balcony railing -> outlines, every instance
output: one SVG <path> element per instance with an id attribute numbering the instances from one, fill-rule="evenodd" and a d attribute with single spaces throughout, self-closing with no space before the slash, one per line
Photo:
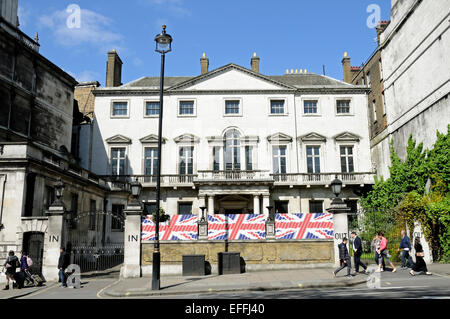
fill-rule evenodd
<path id="1" fill-rule="evenodd" d="M 346 185 L 353 185 L 374 184 L 374 173 L 326 173 L 310 174 L 306 173 L 294 174 L 272 174 L 268 171 L 199 171 L 197 175 L 161 175 L 161 187 L 194 187 L 196 183 L 249 183 L 273 183 L 280 186 L 287 185 L 291 186 L 328 185 L 337 177 Z M 130 182 L 137 180 L 145 187 L 156 187 L 156 176 L 150 175 L 127 175 L 125 176 L 100 176 L 101 179 L 106 181 L 107 184 L 112 191 L 130 191 Z"/>
<path id="2" fill-rule="evenodd" d="M 101 176 L 107 183 L 112 191 L 130 191 L 130 183 L 137 180 L 145 187 L 156 187 L 157 181 L 156 176 L 150 175 L 121 175 L 117 176 Z M 190 187 L 194 186 L 193 182 L 196 175 L 161 175 L 161 186 L 164 187 Z"/>
<path id="3" fill-rule="evenodd" d="M 270 175 L 269 171 L 256 170 L 248 171 L 231 170 L 229 171 L 199 171 L 197 178 L 193 181 L 200 182 L 206 182 L 210 181 L 219 182 L 252 182 L 263 181 L 273 182 L 273 179 Z"/>
<path id="4" fill-rule="evenodd" d="M 272 175 L 276 185 L 329 185 L 336 177 L 342 181 L 344 185 L 345 184 L 349 185 L 354 184 L 358 185 L 367 184 L 374 184 L 374 173 L 315 173 L 311 174 L 307 173 L 302 173 L 300 174 L 274 174 Z"/>

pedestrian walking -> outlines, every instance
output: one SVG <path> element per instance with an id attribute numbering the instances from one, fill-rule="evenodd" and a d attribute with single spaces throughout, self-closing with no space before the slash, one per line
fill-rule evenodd
<path id="1" fill-rule="evenodd" d="M 16 280 L 15 281 L 16 268 L 20 267 L 19 263 L 19 259 L 15 255 L 14 251 L 10 251 L 2 269 L 2 273 L 6 268 L 5 276 L 6 274 L 6 287 L 2 290 L 9 290 L 9 284 L 11 280 L 13 283 L 13 289 L 17 287 Z"/>
<path id="2" fill-rule="evenodd" d="M 379 256 L 378 252 L 379 246 L 381 241 L 377 233 L 371 243 L 372 250 L 374 253 L 374 259 L 377 266 L 379 265 Z M 381 271 L 385 271 L 385 262 L 383 258 L 382 260 L 382 267 Z"/>
<path id="3" fill-rule="evenodd" d="M 366 274 L 368 273 L 367 268 L 367 266 L 363 263 L 362 263 L 360 259 L 362 254 L 362 243 L 361 239 L 357 236 L 356 232 L 352 232 L 351 235 L 353 239 L 354 260 L 355 266 L 355 273 L 358 274 L 359 272 L 359 266 L 362 266 Z"/>
<path id="4" fill-rule="evenodd" d="M 419 272 L 424 273 L 427 275 L 432 275 L 432 273 L 428 271 L 424 258 L 424 253 L 422 245 L 420 243 L 420 237 L 416 237 L 414 242 L 414 246 L 416 254 L 416 262 L 413 266 L 410 272 L 411 275 L 414 276 L 415 272 Z"/>
<path id="5" fill-rule="evenodd" d="M 378 250 L 379 260 L 378 268 L 375 272 L 381 272 L 382 265 L 382 261 L 384 260 L 389 263 L 392 268 L 393 268 L 392 272 L 395 273 L 397 270 L 393 263 L 389 260 L 390 255 L 389 254 L 387 244 L 387 240 L 384 236 L 383 232 L 378 232 L 378 237 L 380 238 L 380 242 Z"/>
<path id="6" fill-rule="evenodd" d="M 61 287 L 67 287 L 67 277 L 65 272 L 66 268 L 70 265 L 70 256 L 66 253 L 65 248 L 62 247 L 60 250 L 60 254 L 58 264 L 59 273 L 59 277 L 61 282 Z"/>
<path id="7" fill-rule="evenodd" d="M 28 258 L 27 254 L 23 251 L 21 251 L 21 257 L 19 262 L 20 264 L 20 272 L 16 273 L 16 274 L 15 278 L 19 289 L 22 289 L 24 286 L 24 284 L 26 276 L 26 271 L 27 271 L 29 267 L 28 262 Z"/>
<path id="8" fill-rule="evenodd" d="M 351 275 L 351 258 L 348 251 L 347 246 L 347 242 L 348 242 L 347 238 L 342 239 L 342 243 L 338 245 L 339 251 L 339 257 L 341 264 L 341 266 L 333 272 L 333 274 L 336 278 L 337 273 L 346 267 L 347 267 L 347 277 L 349 278 L 353 277 Z"/>
<path id="9" fill-rule="evenodd" d="M 402 238 L 398 251 L 400 251 L 401 263 L 401 269 L 403 269 L 412 268 L 413 264 L 414 264 L 410 255 L 411 247 L 411 243 L 409 238 L 406 234 L 406 230 L 402 230 L 401 233 Z"/>

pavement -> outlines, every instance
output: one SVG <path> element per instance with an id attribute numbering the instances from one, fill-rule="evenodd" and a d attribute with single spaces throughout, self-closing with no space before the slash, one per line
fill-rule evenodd
<path id="1" fill-rule="evenodd" d="M 121 298 L 164 298 L 189 296 L 206 294 L 210 295 L 221 294 L 271 292 L 293 290 L 346 288 L 367 287 L 367 282 L 370 276 L 363 274 L 359 274 L 350 278 L 345 277 L 346 269 L 342 270 L 336 278 L 332 275 L 333 268 L 315 268 L 311 269 L 281 270 L 271 270 L 219 276 L 215 274 L 207 276 L 188 277 L 178 276 L 161 276 L 161 290 L 155 291 L 151 290 L 151 278 L 121 279 L 112 276 L 88 278 L 82 276 L 83 289 L 60 289 L 58 284 L 54 282 L 46 283 L 45 286 L 5 291 L 0 290 L 0 299 L 57 299 L 67 297 L 72 299 Z M 436 264 L 427 266 L 434 276 L 416 276 L 414 280 L 409 274 L 409 270 L 403 270 L 398 269 L 397 273 L 392 273 L 388 270 L 382 273 L 383 285 L 390 285 L 395 286 L 398 280 L 398 285 L 416 285 L 420 282 L 433 286 L 442 284 L 444 288 L 450 287 L 450 264 Z"/>

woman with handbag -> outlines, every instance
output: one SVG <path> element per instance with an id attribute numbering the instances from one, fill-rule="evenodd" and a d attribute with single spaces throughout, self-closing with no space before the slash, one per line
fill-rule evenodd
<path id="1" fill-rule="evenodd" d="M 9 290 L 9 282 L 12 281 L 13 283 L 13 288 L 16 288 L 17 286 L 15 279 L 16 269 L 20 266 L 19 259 L 15 255 L 14 251 L 10 251 L 7 258 L 5 263 L 4 264 L 2 271 L 6 268 L 6 273 L 5 271 L 6 279 L 6 287 L 2 290 Z"/>
<path id="2" fill-rule="evenodd" d="M 424 253 L 422 245 L 420 243 L 420 238 L 416 237 L 414 242 L 414 246 L 416 253 L 416 262 L 409 273 L 413 276 L 416 274 L 413 272 L 423 272 L 427 274 L 425 275 L 432 275 L 432 273 L 428 271 L 424 258 Z"/>

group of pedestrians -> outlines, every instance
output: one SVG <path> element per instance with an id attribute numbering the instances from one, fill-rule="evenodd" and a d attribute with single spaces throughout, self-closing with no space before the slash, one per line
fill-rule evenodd
<path id="1" fill-rule="evenodd" d="M 420 237 L 416 237 L 414 241 L 414 247 L 416 254 L 416 262 L 414 263 L 410 255 L 411 247 L 411 243 L 409 238 L 403 229 L 401 233 L 402 239 L 398 249 L 401 259 L 401 269 L 405 270 L 406 269 L 411 268 L 410 273 L 413 277 L 416 271 L 431 275 L 427 268 L 424 258 L 424 253 L 422 245 L 420 243 Z M 391 257 L 388 250 L 388 244 L 387 240 L 384 236 L 383 232 L 379 231 L 373 240 L 371 244 L 377 266 L 377 270 L 374 272 L 385 272 L 386 264 L 390 265 L 394 274 L 397 270 L 397 269 L 389 258 Z M 332 272 L 335 277 L 338 272 L 347 267 L 347 277 L 352 277 L 351 270 L 351 257 L 347 248 L 348 239 L 344 238 L 338 246 L 339 251 L 340 267 Z M 361 261 L 362 249 L 362 242 L 356 232 L 352 232 L 351 234 L 353 241 L 354 260 L 355 268 L 355 274 L 358 274 L 360 266 L 364 269 L 364 273 L 368 274 L 368 267 Z"/>
<path id="2" fill-rule="evenodd" d="M 2 290 L 9 290 L 10 280 L 13 284 L 13 288 L 23 289 L 26 276 L 26 272 L 31 264 L 32 262 L 31 260 L 24 251 L 21 252 L 21 256 L 20 260 L 15 254 L 14 251 L 10 251 L 1 271 L 5 272 L 6 278 L 6 287 Z M 20 268 L 20 272 L 17 272 L 17 268 Z"/>

